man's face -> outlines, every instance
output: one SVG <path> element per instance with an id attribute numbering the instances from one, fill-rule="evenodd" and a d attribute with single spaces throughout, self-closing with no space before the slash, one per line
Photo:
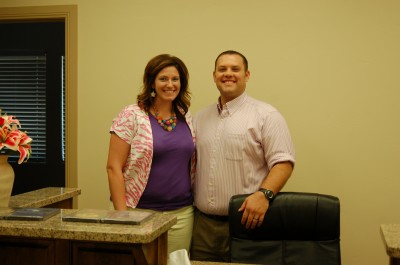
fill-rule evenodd
<path id="1" fill-rule="evenodd" d="M 232 54 L 225 54 L 220 57 L 217 61 L 215 70 L 213 74 L 214 81 L 221 95 L 221 103 L 223 104 L 234 99 L 239 96 L 244 92 L 246 87 L 246 83 L 249 79 L 250 75 L 250 71 L 245 71 L 244 61 L 240 55 Z"/>

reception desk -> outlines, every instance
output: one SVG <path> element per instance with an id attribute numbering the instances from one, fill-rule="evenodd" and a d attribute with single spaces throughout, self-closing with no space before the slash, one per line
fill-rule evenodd
<path id="1" fill-rule="evenodd" d="M 44 221 L 30 221 L 0 220 L 0 260 L 2 265 L 21 264 L 75 265 L 80 264 L 90 265 L 113 264 L 147 264 L 141 247 L 146 244 L 152 251 L 148 252 L 149 264 L 167 265 L 167 232 L 177 221 L 175 216 L 169 214 L 157 213 L 150 219 L 139 225 L 105 224 L 62 221 L 62 215 L 71 213 L 78 210 L 62 209 L 60 213 Z"/>
<path id="2" fill-rule="evenodd" d="M 51 187 L 41 189 L 12 196 L 10 197 L 9 207 L 26 207 L 35 208 L 48 207 L 53 208 L 72 209 L 77 196 L 81 194 L 81 189 L 75 188 Z"/>
<path id="3" fill-rule="evenodd" d="M 381 226 L 381 233 L 385 246 L 387 254 L 388 255 L 390 260 L 389 264 L 392 265 L 400 265 L 400 224 L 384 224 L 382 225 Z"/>

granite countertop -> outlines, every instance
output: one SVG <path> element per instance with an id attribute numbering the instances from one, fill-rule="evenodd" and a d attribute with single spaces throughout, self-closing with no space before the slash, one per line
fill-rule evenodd
<path id="1" fill-rule="evenodd" d="M 0 236 L 16 236 L 23 237 L 46 238 L 93 241 L 102 242 L 131 243 L 148 243 L 154 240 L 177 222 L 176 216 L 169 214 L 157 213 L 150 219 L 139 225 L 106 224 L 77 222 L 70 222 L 62 221 L 62 215 L 72 213 L 78 210 L 62 209 L 60 213 L 44 221 L 27 221 L 5 220 L 0 220 Z"/>
<path id="2" fill-rule="evenodd" d="M 400 224 L 382 224 L 381 227 L 381 232 L 386 249 L 387 254 L 391 257 L 394 258 L 400 258 Z"/>
<path id="3" fill-rule="evenodd" d="M 81 194 L 81 189 L 75 188 L 51 187 L 47 187 L 49 188 L 45 188 L 29 192 L 13 196 L 10 197 L 9 207 L 25 207 L 38 208 L 42 207 L 64 200 L 68 199 Z"/>

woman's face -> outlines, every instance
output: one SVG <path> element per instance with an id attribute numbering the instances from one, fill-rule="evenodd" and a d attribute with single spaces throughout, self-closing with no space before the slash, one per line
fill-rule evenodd
<path id="1" fill-rule="evenodd" d="M 165 102 L 171 102 L 178 96 L 180 89 L 181 85 L 180 80 L 180 76 L 178 71 L 175 66 L 170 66 L 162 69 L 158 74 L 154 82 L 153 88 L 155 89 L 156 95 L 155 99 L 160 103 Z"/>

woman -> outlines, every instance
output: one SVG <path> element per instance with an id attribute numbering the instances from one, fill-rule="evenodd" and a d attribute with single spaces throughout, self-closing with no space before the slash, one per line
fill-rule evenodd
<path id="1" fill-rule="evenodd" d="M 110 130 L 111 131 L 107 168 L 111 197 L 113 205 L 116 210 L 125 210 L 135 208 L 148 209 L 171 213 L 177 216 L 177 223 L 168 232 L 168 253 L 181 249 L 185 249 L 189 252 L 193 222 L 193 198 L 191 190 L 192 178 L 194 171 L 194 160 L 195 138 L 192 123 L 192 118 L 189 111 L 190 101 L 190 93 L 188 89 L 189 74 L 185 65 L 179 58 L 166 54 L 161 54 L 150 60 L 145 69 L 143 79 L 143 89 L 137 97 L 137 104 L 130 105 L 124 108 L 114 120 Z"/>

